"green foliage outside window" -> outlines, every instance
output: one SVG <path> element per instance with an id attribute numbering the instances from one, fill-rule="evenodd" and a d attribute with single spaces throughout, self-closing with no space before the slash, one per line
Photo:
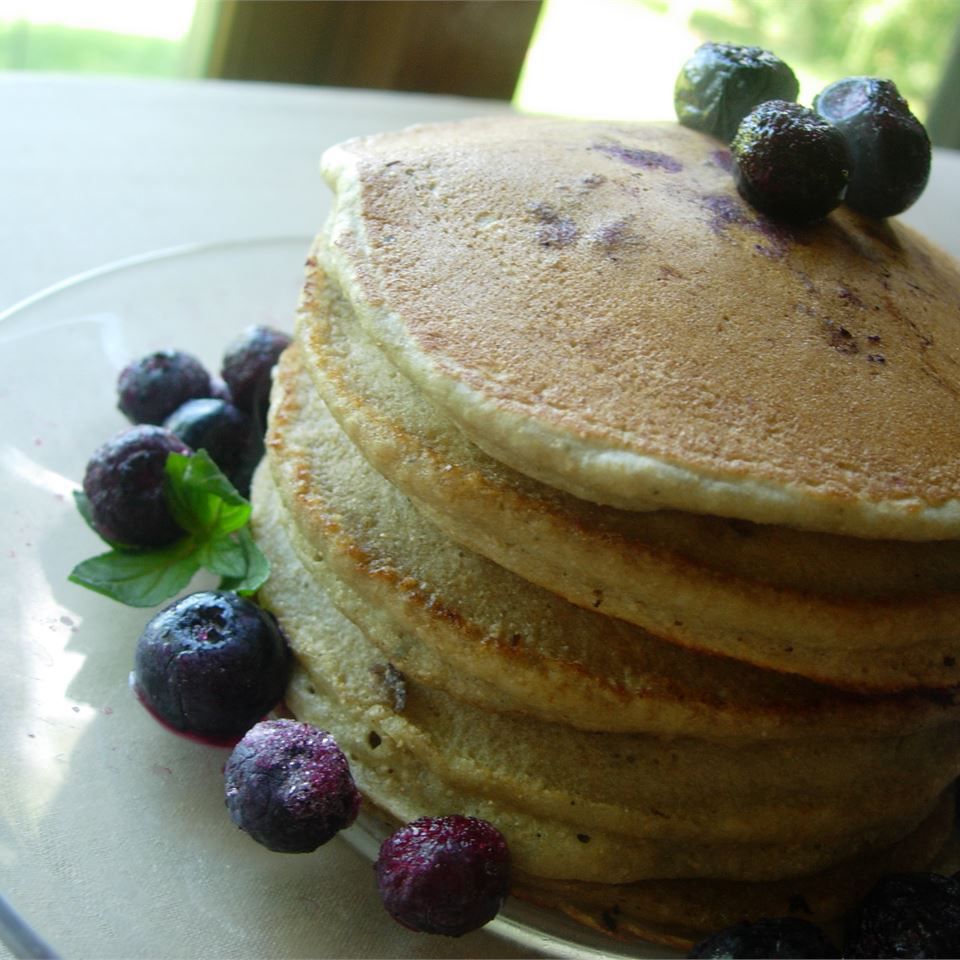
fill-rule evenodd
<path id="1" fill-rule="evenodd" d="M 42 70 L 149 76 L 174 76 L 178 73 L 181 56 L 181 45 L 174 41 L 155 37 L 133 36 L 100 30 L 80 29 L 56 25 L 34 24 L 20 20 L 0 23 L 0 69 Z"/>
<path id="2" fill-rule="evenodd" d="M 796 68 L 816 78 L 823 85 L 844 76 L 869 75 L 891 78 L 919 116 L 926 116 L 949 57 L 952 40 L 960 19 L 960 0 L 729 0 L 721 6 L 707 3 L 690 15 L 690 27 L 705 38 L 765 46 Z"/>

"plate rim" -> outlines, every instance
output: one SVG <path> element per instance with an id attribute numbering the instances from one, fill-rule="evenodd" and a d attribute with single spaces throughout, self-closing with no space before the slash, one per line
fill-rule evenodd
<path id="1" fill-rule="evenodd" d="M 301 246 L 305 257 L 314 238 L 307 234 L 260 235 L 212 241 L 192 242 L 151 249 L 113 260 L 67 276 L 20 299 L 0 312 L 0 324 L 5 326 L 15 322 L 24 314 L 78 288 L 124 271 L 159 263 L 213 254 L 243 253 L 285 245 Z M 662 955 L 648 953 L 657 946 L 646 941 L 626 942 L 611 938 L 606 948 L 595 942 L 582 942 L 551 930 L 523 917 L 528 911 L 547 918 L 555 916 L 558 924 L 575 927 L 574 922 L 559 912 L 536 906 L 511 897 L 500 914 L 484 927 L 484 931 L 504 942 L 544 957 L 602 960 L 606 958 Z M 56 960 L 61 956 L 8 898 L 0 891 L 0 941 L 18 958 L 48 958 Z M 369 860 L 369 851 L 360 837 L 346 830 L 339 838 Z M 370 842 L 376 839 L 376 832 L 360 826 L 360 830 Z M 585 937 L 597 936 L 583 927 Z"/>

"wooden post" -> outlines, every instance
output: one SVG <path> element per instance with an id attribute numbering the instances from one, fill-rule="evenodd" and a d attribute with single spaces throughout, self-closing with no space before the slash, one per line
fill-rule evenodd
<path id="1" fill-rule="evenodd" d="M 206 72 L 211 77 L 442 93 L 498 99 L 511 99 L 541 7 L 540 0 L 354 0 L 350 2 L 330 0 L 222 0 Z"/>

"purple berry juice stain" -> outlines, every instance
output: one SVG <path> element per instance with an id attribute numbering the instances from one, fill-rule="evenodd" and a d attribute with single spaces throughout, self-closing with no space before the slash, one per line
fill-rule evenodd
<path id="1" fill-rule="evenodd" d="M 810 237 L 802 232 L 803 227 L 797 227 L 773 220 L 761 215 L 753 225 L 764 238 L 765 242 L 760 245 L 761 252 L 773 259 L 783 259 L 794 244 L 809 245 Z"/>
<path id="2" fill-rule="evenodd" d="M 754 244 L 754 249 L 759 253 L 771 259 L 784 259 L 794 243 L 808 244 L 810 239 L 797 229 L 761 216 L 755 216 L 742 200 L 730 194 L 722 193 L 701 195 L 698 200 L 710 215 L 710 227 L 714 233 L 720 235 L 733 226 L 741 226 L 760 234 L 761 239 Z"/>
<path id="3" fill-rule="evenodd" d="M 611 158 L 637 168 L 651 170 L 661 170 L 665 172 L 674 173 L 680 172 L 683 168 L 682 163 L 671 155 L 656 151 L 646 149 L 629 147 L 616 141 L 604 143 L 593 143 L 590 148 Z"/>
<path id="4" fill-rule="evenodd" d="M 726 149 L 719 149 L 711 152 L 709 156 L 709 162 L 720 169 L 729 174 L 732 174 L 734 170 L 734 162 L 733 157 L 730 151 Z"/>
<path id="5" fill-rule="evenodd" d="M 537 202 L 528 207 L 529 212 L 538 222 L 536 236 L 540 245 L 547 247 L 563 247 L 572 243 L 579 237 L 579 231 L 575 223 L 569 218 L 563 216 L 547 203 Z"/>
<path id="6" fill-rule="evenodd" d="M 862 300 L 856 293 L 845 286 L 840 286 L 838 292 L 838 297 L 853 306 L 863 309 L 865 306 Z"/>
<path id="7" fill-rule="evenodd" d="M 629 223 L 625 220 L 617 220 L 600 226 L 591 234 L 590 239 L 594 242 L 608 248 L 616 247 L 628 242 L 636 241 L 636 237 L 631 231 Z"/>
<path id="8" fill-rule="evenodd" d="M 716 233 L 721 233 L 732 225 L 748 225 L 754 223 L 748 215 L 743 203 L 736 198 L 728 194 L 704 195 L 701 199 L 702 204 L 711 215 L 711 228 Z"/>
<path id="9" fill-rule="evenodd" d="M 145 697 L 136 682 L 132 671 L 129 678 L 130 687 L 140 703 L 150 715 L 161 727 L 183 739 L 206 746 L 217 748 L 233 749 L 242 738 L 242 734 L 229 737 L 221 737 L 202 735 L 179 729 L 169 723 L 154 710 Z"/>

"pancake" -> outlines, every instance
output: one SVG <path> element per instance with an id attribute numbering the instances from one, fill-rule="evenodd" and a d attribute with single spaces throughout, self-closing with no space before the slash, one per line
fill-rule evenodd
<path id="1" fill-rule="evenodd" d="M 949 790 L 910 831 L 892 843 L 841 860 L 817 873 L 760 881 L 672 877 L 616 883 L 571 879 L 569 873 L 591 873 L 587 856 L 616 859 L 616 867 L 603 867 L 603 876 L 625 872 L 624 864 L 642 862 L 648 867 L 681 874 L 690 858 L 696 870 L 719 854 L 724 865 L 736 866 L 746 852 L 762 854 L 762 847 L 743 845 L 729 860 L 710 842 L 696 852 L 681 843 L 671 843 L 669 854 L 657 859 L 657 844 L 610 838 L 591 819 L 594 809 L 584 812 L 585 823 L 544 821 L 523 807 L 529 795 L 513 794 L 514 803 L 505 805 L 488 787 L 480 797 L 456 783 L 449 787 L 437 773 L 444 768 L 411 757 L 421 737 L 447 743 L 448 731 L 419 698 L 430 693 L 396 675 L 389 679 L 385 664 L 351 623 L 342 620 L 315 590 L 283 539 L 281 526 L 268 522 L 262 536 L 276 568 L 266 599 L 291 632 L 292 644 L 302 658 L 305 642 L 315 674 L 299 667 L 289 690 L 289 702 L 296 715 L 333 732 L 346 750 L 367 805 L 386 812 L 392 824 L 424 814 L 453 810 L 486 816 L 504 830 L 518 866 L 514 894 L 565 912 L 584 923 L 620 936 L 639 936 L 680 947 L 738 918 L 797 913 L 828 925 L 858 900 L 879 875 L 889 871 L 926 869 L 942 849 L 953 824 L 953 796 Z M 447 750 L 473 757 L 454 730 Z M 786 842 L 776 848 L 788 865 L 794 848 Z M 497 728 L 497 720 L 486 715 L 482 736 Z M 264 474 L 256 482 L 263 488 Z"/>
<path id="2" fill-rule="evenodd" d="M 721 743 L 690 739 L 584 733 L 568 727 L 479 710 L 405 677 L 402 710 L 372 666 L 382 661 L 376 647 L 339 615 L 299 564 L 272 512 L 265 512 L 257 531 L 276 571 L 263 598 L 284 625 L 300 664 L 288 691 L 288 703 L 297 716 L 332 732 L 349 755 L 360 789 L 399 819 L 412 819 L 425 811 L 454 809 L 485 817 L 504 830 L 519 868 L 537 876 L 620 882 L 655 876 L 716 876 L 755 880 L 802 873 L 902 838 L 930 813 L 952 777 L 927 792 L 923 778 L 904 776 L 906 807 L 897 810 L 897 784 L 863 770 L 863 757 L 874 753 L 871 742 L 818 740 L 809 744 Z M 905 757 L 930 753 L 929 737 L 925 745 L 891 737 L 890 748 Z M 959 738 L 947 729 L 939 739 L 955 741 L 946 753 L 957 754 Z M 957 763 L 942 756 L 939 770 Z"/>
<path id="3" fill-rule="evenodd" d="M 321 164 L 337 195 L 333 213 L 310 256 L 294 341 L 275 369 L 264 460 L 254 477 L 252 529 L 272 568 L 259 597 L 285 628 L 296 662 L 286 701 L 299 719 L 331 731 L 346 753 L 366 804 L 394 823 L 449 812 L 484 817 L 505 833 L 517 873 L 514 892 L 611 933 L 682 945 L 743 916 L 796 913 L 834 924 L 880 873 L 949 863 L 960 752 L 960 334 L 958 266 L 898 223 L 869 221 L 843 209 L 809 228 L 772 223 L 738 198 L 725 151 L 715 140 L 670 124 L 617 124 L 503 118 L 409 129 L 333 147 Z"/>
<path id="4" fill-rule="evenodd" d="M 382 474 L 409 494 L 436 504 L 434 509 L 452 516 L 461 513 L 492 528 L 486 502 L 503 504 L 497 514 L 510 510 L 510 524 L 533 530 L 556 530 L 544 552 L 559 550 L 564 540 L 594 536 L 589 545 L 594 557 L 615 564 L 617 554 L 645 552 L 650 563 L 683 565 L 682 575 L 692 576 L 693 565 L 734 577 L 820 596 L 883 599 L 960 591 L 960 541 L 919 542 L 852 538 L 675 511 L 632 512 L 603 507 L 565 495 L 513 471 L 483 453 L 399 373 L 358 324 L 342 294 L 316 259 L 325 238 L 320 236 L 308 262 L 298 319 L 304 362 L 326 404 L 345 431 Z M 638 559 L 633 579 L 646 571 Z"/>
<path id="5" fill-rule="evenodd" d="M 268 461 L 305 563 L 316 564 L 316 576 L 344 614 L 356 621 L 396 664 L 428 683 L 496 710 L 510 709 L 591 729 L 777 738 L 895 733 L 939 726 L 960 714 L 957 705 L 926 695 L 877 697 L 850 695 L 798 678 L 757 670 L 727 658 L 698 656 L 629 624 L 574 606 L 470 552 L 458 548 L 422 518 L 409 502 L 362 458 L 323 407 L 301 365 L 299 347 L 286 351 L 276 371 L 268 441 Z M 255 496 L 255 516 L 264 507 Z"/>
<path id="6" fill-rule="evenodd" d="M 738 197 L 720 143 L 674 124 L 619 124 L 499 118 L 423 127 L 348 142 L 325 153 L 322 169 L 337 194 L 331 233 L 322 257 L 365 329 L 409 380 L 488 453 L 520 472 L 581 498 L 633 510 L 667 508 L 868 538 L 955 539 L 960 535 L 960 275 L 954 262 L 895 220 L 877 223 L 842 208 L 812 227 L 790 228 L 762 217 Z"/>
<path id="7" fill-rule="evenodd" d="M 497 463 L 472 444 L 393 367 L 360 328 L 349 307 L 313 256 L 309 261 L 297 327 L 305 367 L 333 415 L 371 463 L 452 539 L 579 605 L 628 620 L 686 647 L 728 655 L 754 664 L 860 690 L 956 687 L 960 665 L 960 542 L 924 543 L 862 540 L 667 511 L 634 513 L 598 506 L 558 493 Z"/>
<path id="8" fill-rule="evenodd" d="M 814 876 L 760 884 L 723 881 L 662 880 L 620 885 L 606 885 L 519 878 L 514 889 L 514 895 L 565 913 L 586 926 L 621 939 L 640 938 L 684 951 L 704 936 L 749 918 L 797 916 L 826 928 L 836 943 L 842 942 L 842 918 L 857 905 L 882 876 L 893 873 L 932 870 L 951 876 L 960 866 L 960 844 L 954 831 L 944 845 L 943 837 L 953 813 L 949 802 L 940 806 L 919 828 L 897 845 L 845 862 Z"/>

